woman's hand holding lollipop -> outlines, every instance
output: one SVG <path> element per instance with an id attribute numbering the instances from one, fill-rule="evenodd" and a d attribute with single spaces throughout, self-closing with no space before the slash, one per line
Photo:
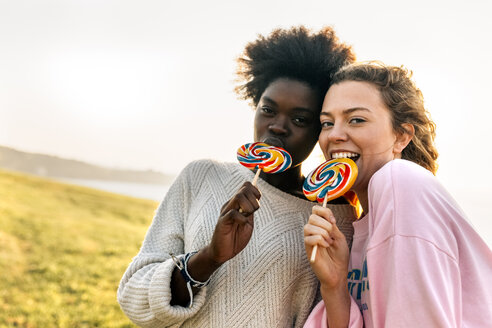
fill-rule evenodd
<path id="1" fill-rule="evenodd" d="M 252 170 L 257 168 L 257 172 L 252 182 L 245 182 L 235 195 L 226 203 L 222 207 L 218 221 L 210 244 L 208 248 L 210 258 L 219 265 L 236 256 L 248 243 L 251 237 L 254 226 L 253 216 L 255 211 L 259 209 L 259 201 L 261 194 L 256 185 L 259 174 L 262 170 L 267 173 L 277 173 L 282 172 L 288 169 L 292 162 L 290 154 L 282 148 L 270 146 L 266 144 L 257 142 L 258 143 L 249 143 L 240 147 L 237 152 L 237 158 L 242 165 Z"/>
<path id="2" fill-rule="evenodd" d="M 327 161 L 319 166 L 308 175 L 303 186 L 303 191 L 306 197 L 310 200 L 316 200 L 322 204 L 325 209 L 327 201 L 338 198 L 350 190 L 357 176 L 358 171 L 356 164 L 351 160 L 347 158 L 341 158 Z M 334 221 L 331 211 L 324 210 L 319 213 L 315 213 L 315 209 L 313 209 L 313 213 L 307 225 L 308 231 L 318 235 L 314 237 L 322 244 L 327 246 L 321 235 L 329 242 L 333 239 L 326 233 L 333 229 L 326 230 L 325 224 L 318 219 L 325 220 L 318 215 L 322 213 L 326 213 L 324 216 L 327 220 L 331 213 L 331 217 Z M 315 261 L 318 243 L 315 243 L 312 250 L 310 260 L 312 263 Z M 319 229 L 312 229 L 311 218 L 316 214 L 316 219 L 313 223 L 318 224 Z M 305 240 L 313 240 L 307 232 L 305 227 Z M 334 225 L 333 230 L 338 232 L 343 237 L 336 226 L 336 222 L 328 225 Z"/>

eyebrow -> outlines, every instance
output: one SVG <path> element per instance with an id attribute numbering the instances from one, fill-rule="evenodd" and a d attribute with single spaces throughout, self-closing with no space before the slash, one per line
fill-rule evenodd
<path id="1" fill-rule="evenodd" d="M 350 108 L 343 110 L 343 114 L 346 115 L 348 115 L 354 112 L 359 111 L 366 111 L 370 112 L 371 111 L 367 108 L 363 107 L 352 107 L 354 108 Z M 320 114 L 320 116 L 332 116 L 332 114 L 328 112 L 323 112 L 323 110 Z"/>
<path id="2" fill-rule="evenodd" d="M 278 106 L 277 102 L 276 102 L 272 99 L 267 96 L 262 96 L 260 102 L 263 101 L 270 103 L 273 105 Z M 296 111 L 300 111 L 312 113 L 313 111 L 313 109 L 302 107 L 295 107 L 294 110 Z"/>
<path id="3" fill-rule="evenodd" d="M 277 103 L 272 99 L 266 96 L 262 96 L 261 99 L 261 100 L 277 105 Z"/>

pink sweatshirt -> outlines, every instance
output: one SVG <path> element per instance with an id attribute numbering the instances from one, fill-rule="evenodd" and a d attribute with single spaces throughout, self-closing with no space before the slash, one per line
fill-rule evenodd
<path id="1" fill-rule="evenodd" d="M 457 204 L 431 173 L 414 163 L 404 160 L 392 160 L 372 176 L 369 186 L 369 210 L 366 216 L 354 223 L 354 236 L 349 265 L 348 286 L 351 296 L 350 322 L 348 327 L 416 327 L 420 328 L 435 327 L 492 327 L 492 252 L 470 224 Z M 304 327 L 326 327 L 326 314 L 324 305 L 321 301 L 313 310 Z"/>

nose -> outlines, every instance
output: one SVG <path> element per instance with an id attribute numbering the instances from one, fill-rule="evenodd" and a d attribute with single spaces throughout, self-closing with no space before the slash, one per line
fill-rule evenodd
<path id="1" fill-rule="evenodd" d="M 348 137 L 346 131 L 342 125 L 343 124 L 334 124 L 330 130 L 328 132 L 328 140 L 331 142 L 335 143 L 340 142 L 347 141 Z"/>
<path id="2" fill-rule="evenodd" d="M 288 119 L 279 117 L 269 124 L 268 128 L 271 133 L 277 135 L 286 135 L 288 132 L 287 124 L 287 120 Z"/>

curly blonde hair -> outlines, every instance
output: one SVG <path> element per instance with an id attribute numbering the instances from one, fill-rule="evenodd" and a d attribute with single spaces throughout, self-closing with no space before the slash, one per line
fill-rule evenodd
<path id="1" fill-rule="evenodd" d="M 411 141 L 402 152 L 402 158 L 409 160 L 418 164 L 435 174 L 438 167 L 437 161 L 438 153 L 434 143 L 436 126 L 430 117 L 429 112 L 425 109 L 422 92 L 418 89 L 412 79 L 412 72 L 401 66 L 389 66 L 376 61 L 351 64 L 343 67 L 333 76 L 333 85 L 345 81 L 360 81 L 372 83 L 377 86 L 385 104 L 391 112 L 393 129 L 398 133 L 405 133 L 406 131 L 401 124 L 408 123 L 414 125 L 415 133 Z"/>

